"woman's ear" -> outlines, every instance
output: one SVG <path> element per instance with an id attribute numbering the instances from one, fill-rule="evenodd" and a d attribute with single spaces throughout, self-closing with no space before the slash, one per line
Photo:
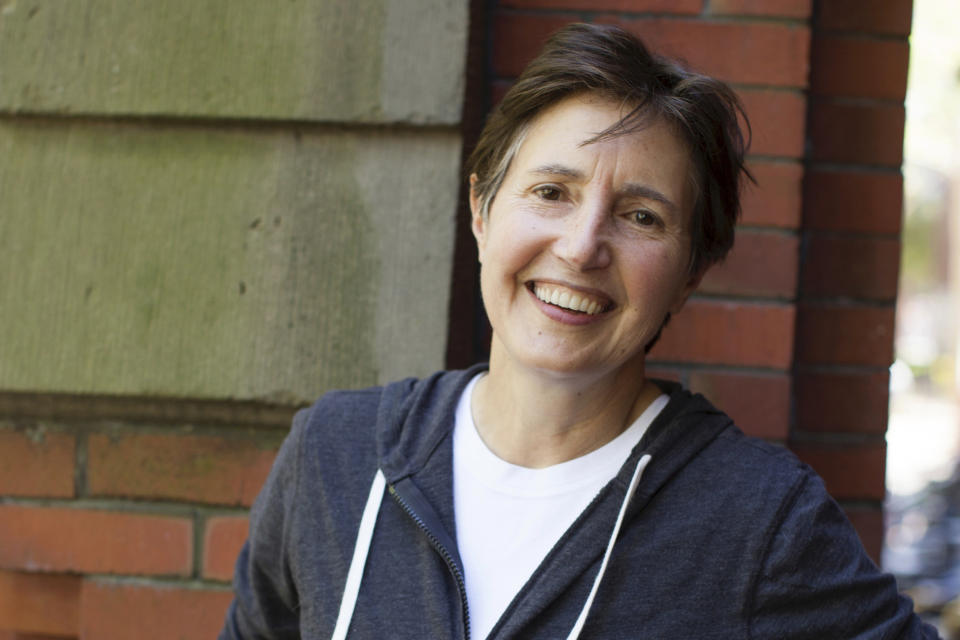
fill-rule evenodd
<path id="1" fill-rule="evenodd" d="M 480 255 L 480 261 L 482 264 L 482 250 L 485 243 L 485 230 L 486 222 L 483 217 L 482 212 L 482 206 L 476 190 L 476 184 L 478 180 L 476 173 L 470 175 L 469 203 L 471 212 L 471 229 L 477 243 L 478 252 Z"/>

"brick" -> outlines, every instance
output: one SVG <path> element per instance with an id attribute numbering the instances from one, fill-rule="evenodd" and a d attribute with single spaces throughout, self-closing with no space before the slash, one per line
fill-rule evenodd
<path id="1" fill-rule="evenodd" d="M 732 418 L 741 429 L 750 435 L 762 438 L 784 440 L 788 437 L 790 416 L 790 376 L 781 373 L 763 374 L 752 374 L 699 370 L 690 375 L 690 389 L 701 393 Z"/>
<path id="2" fill-rule="evenodd" d="M 527 15 L 510 15 L 498 13 L 494 19 L 493 32 L 492 63 L 493 75 L 510 78 L 516 78 L 526 65 L 535 57 L 551 34 L 558 29 L 566 25 L 581 20 L 576 14 Z"/>
<path id="3" fill-rule="evenodd" d="M 885 445 L 881 443 L 841 444 L 811 443 L 792 443 L 790 447 L 800 459 L 807 463 L 822 477 L 829 493 L 836 499 L 863 499 L 882 500 L 885 494 L 885 468 L 886 452 Z"/>
<path id="4" fill-rule="evenodd" d="M 796 428 L 801 431 L 831 433 L 856 433 L 882 435 L 886 431 L 888 418 L 889 374 L 886 370 L 875 372 L 848 372 L 800 371 L 795 377 Z"/>
<path id="5" fill-rule="evenodd" d="M 842 305 L 833 305 L 826 303 L 809 303 L 800 305 L 797 322 L 797 362 L 804 364 L 860 365 L 887 367 L 893 362 L 894 307 L 869 307 Z"/>
<path id="6" fill-rule="evenodd" d="M 792 306 L 780 304 L 753 304 L 700 300 L 690 301 L 664 331 L 660 341 L 651 351 L 651 360 L 665 362 L 692 362 L 708 364 L 724 364 L 767 367 L 783 369 L 791 364 L 794 329 L 795 310 Z"/>
<path id="7" fill-rule="evenodd" d="M 752 139 L 749 153 L 756 155 L 776 156 L 792 158 L 802 158 L 804 151 L 804 132 L 806 112 L 806 101 L 802 94 L 790 91 L 754 90 L 741 90 L 739 94 L 749 118 L 752 131 Z"/>
<path id="8" fill-rule="evenodd" d="M 206 640 L 216 637 L 223 625 L 227 609 L 232 599 L 232 592 L 227 590 L 198 589 L 161 585 L 131 584 L 89 580 L 84 583 L 81 596 L 80 619 L 80 640 L 127 640 L 133 638 L 140 640 Z"/>
<path id="9" fill-rule="evenodd" d="M 878 40 L 845 36 L 820 36 L 813 39 L 811 46 L 811 92 L 816 95 L 903 101 L 906 91 L 909 53 L 909 44 L 905 41 Z"/>
<path id="10" fill-rule="evenodd" d="M 627 20 L 614 15 L 605 15 L 598 18 L 597 22 L 619 25 L 640 37 L 648 47 L 659 53 L 684 60 L 697 70 L 731 82 L 805 88 L 808 74 L 809 46 L 809 31 L 806 27 L 777 24 L 709 22 L 663 19 Z M 493 74 L 500 77 L 517 77 L 524 67 L 539 51 L 548 36 L 558 28 L 581 19 L 575 14 L 499 14 L 494 21 Z"/>
<path id="11" fill-rule="evenodd" d="M 70 434 L 46 432 L 40 427 L 26 430 L 0 429 L 0 495 L 28 497 L 54 497 L 69 498 L 74 496 L 75 437 Z"/>
<path id="12" fill-rule="evenodd" d="M 802 275 L 802 290 L 806 296 L 821 297 L 840 297 L 894 302 L 897 296 L 900 255 L 900 241 L 895 237 L 884 237 L 811 233 L 806 241 L 804 265 Z"/>
<path id="13" fill-rule="evenodd" d="M 748 166 L 758 184 L 746 183 L 742 196 L 742 224 L 796 229 L 800 226 L 802 201 L 802 185 L 804 170 L 800 164 L 751 162 Z"/>
<path id="14" fill-rule="evenodd" d="M 0 570 L 0 629 L 8 629 L 30 634 L 50 634 L 62 636 L 71 636 L 77 634 L 81 577 L 65 575 L 46 575 L 4 571 Z"/>
<path id="15" fill-rule="evenodd" d="M 819 3 L 816 25 L 819 29 L 826 30 L 852 31 L 865 33 L 908 36 L 910 32 L 912 17 L 913 0 L 831 0 Z"/>
<path id="16" fill-rule="evenodd" d="M 851 170 L 831 170 L 814 168 L 807 171 L 804 183 L 804 227 L 812 230 L 861 232 L 885 234 L 899 234 L 901 229 L 903 188 L 903 180 L 899 172 L 882 173 Z"/>
<path id="17" fill-rule="evenodd" d="M 709 10 L 713 15 L 749 15 L 806 19 L 810 17 L 812 0 L 711 0 Z"/>
<path id="18" fill-rule="evenodd" d="M 597 11 L 616 11 L 692 15 L 698 14 L 702 11 L 704 0 L 501 0 L 497 6 L 518 9 L 580 10 Z"/>
<path id="19" fill-rule="evenodd" d="M 725 260 L 708 271 L 699 288 L 700 292 L 723 295 L 740 295 L 791 298 L 795 296 L 797 281 L 799 239 L 793 235 L 747 231 L 738 231 L 734 247 Z"/>
<path id="20" fill-rule="evenodd" d="M 218 516 L 207 519 L 204 535 L 202 573 L 204 578 L 227 581 L 232 579 L 236 560 L 241 549 L 247 538 L 249 525 L 249 518 L 245 516 Z"/>
<path id="21" fill-rule="evenodd" d="M 809 30 L 806 26 L 766 23 L 730 22 L 709 22 L 663 19 L 628 20 L 610 16 L 597 20 L 621 25 L 643 39 L 645 43 L 655 51 L 684 60 L 695 69 L 728 82 L 747 84 L 759 84 L 786 87 L 805 88 L 807 83 L 809 54 Z"/>
<path id="22" fill-rule="evenodd" d="M 845 514 L 856 530 L 864 547 L 871 558 L 878 566 L 880 565 L 884 536 L 884 522 L 882 510 L 878 507 L 874 508 L 864 507 L 845 507 Z"/>
<path id="23" fill-rule="evenodd" d="M 810 125 L 808 134 L 811 141 L 811 158 L 816 161 L 859 164 L 892 167 L 900 167 L 902 156 L 905 111 L 901 104 L 850 104 L 819 100 L 812 103 L 810 113 Z"/>
<path id="24" fill-rule="evenodd" d="M 88 491 L 94 495 L 157 498 L 221 504 L 250 506 L 269 472 L 275 453 L 275 445 L 269 447 L 251 439 L 175 434 L 122 433 L 118 434 L 90 434 L 88 442 Z"/>
<path id="25" fill-rule="evenodd" d="M 0 506 L 0 568 L 36 571 L 64 571 L 86 573 L 109 573 L 167 575 L 189 575 L 192 569 L 193 537 L 192 521 L 187 518 L 73 508 L 48 508 L 7 504 Z"/>

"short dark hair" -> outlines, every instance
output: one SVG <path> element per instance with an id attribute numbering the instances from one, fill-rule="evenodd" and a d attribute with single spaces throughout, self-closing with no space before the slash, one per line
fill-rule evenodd
<path id="1" fill-rule="evenodd" d="M 696 273 L 723 259 L 733 245 L 735 225 L 740 213 L 740 193 L 743 177 L 753 180 L 743 161 L 749 142 L 749 126 L 743 107 L 733 90 L 721 81 L 695 72 L 670 59 L 651 53 L 639 39 L 617 26 L 579 23 L 560 28 L 548 41 L 539 55 L 530 63 L 490 115 L 468 162 L 469 173 L 477 176 L 474 188 L 485 216 L 535 116 L 566 97 L 579 93 L 590 92 L 635 106 L 624 118 L 594 138 L 599 140 L 635 131 L 657 118 L 666 121 L 687 144 L 694 168 L 696 193 L 691 222 L 690 273 Z M 737 121 L 741 116 L 748 134 L 746 140 Z"/>

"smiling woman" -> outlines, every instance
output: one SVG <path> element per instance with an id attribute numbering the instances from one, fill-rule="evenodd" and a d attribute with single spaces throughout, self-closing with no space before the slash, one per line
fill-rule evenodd
<path id="1" fill-rule="evenodd" d="M 597 140 L 597 135 L 618 124 L 629 111 L 621 103 L 591 94 L 575 94 L 544 110 L 533 122 L 485 216 L 475 189 L 472 193 L 473 229 L 478 242 L 483 299 L 493 330 L 489 374 L 477 384 L 474 400 L 477 428 L 487 445 L 504 460 L 540 468 L 571 459 L 612 439 L 641 414 L 655 394 L 643 384 L 645 352 L 669 314 L 678 312 L 700 277 L 689 272 L 691 210 L 693 199 L 688 151 L 664 121 L 653 121 L 638 130 Z M 495 407 L 530 407 L 523 413 L 484 410 L 487 403 Z"/>
<path id="2" fill-rule="evenodd" d="M 529 373 L 566 373 L 571 386 L 577 379 L 612 390 L 635 386 L 617 384 L 617 377 L 643 380 L 644 351 L 669 313 L 678 312 L 700 276 L 688 272 L 690 244 L 689 224 L 694 196 L 689 178 L 690 162 L 685 147 L 665 123 L 656 121 L 637 131 L 601 140 L 593 140 L 625 116 L 621 104 L 585 93 L 565 99 L 536 117 L 485 217 L 476 194 L 472 196 L 473 226 L 479 248 L 482 294 L 493 329 L 490 379 L 503 377 L 506 389 L 522 395 Z M 562 413 L 572 422 L 585 411 L 600 423 L 623 423 L 624 417 L 598 416 L 578 398 Z M 538 427 L 566 431 L 570 425 L 538 422 L 517 429 L 528 433 Z M 549 375 L 543 382 L 553 387 L 557 377 Z M 605 402 L 606 411 L 624 410 Z M 476 390 L 482 394 L 486 380 Z M 539 391 L 529 397 L 544 398 Z"/>
<path id="3" fill-rule="evenodd" d="M 852 528 L 817 476 L 784 449 L 746 437 L 704 398 L 645 375 L 645 354 L 672 313 L 678 313 L 702 276 L 732 246 L 745 149 L 738 124 L 739 103 L 728 86 L 649 53 L 639 41 L 613 26 L 571 25 L 554 36 L 493 112 L 471 160 L 470 203 L 481 268 L 481 291 L 493 330 L 490 364 L 362 391 L 331 393 L 298 417 L 253 510 L 250 537 L 236 565 L 236 595 L 222 637 L 399 638 L 623 638 L 930 638 L 936 631 L 921 623 L 889 577 L 870 562 Z"/>

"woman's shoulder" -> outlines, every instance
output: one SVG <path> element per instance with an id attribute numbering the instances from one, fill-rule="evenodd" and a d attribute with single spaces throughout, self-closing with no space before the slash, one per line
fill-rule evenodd
<path id="1" fill-rule="evenodd" d="M 817 474 L 782 443 L 768 441 L 745 434 L 732 419 L 699 395 L 675 389 L 671 395 L 672 412 L 669 417 L 669 424 L 661 428 L 660 436 L 666 446 L 657 447 L 660 458 L 665 458 L 663 473 L 672 475 L 669 484 L 676 484 L 688 491 L 710 487 L 708 501 L 716 500 L 732 512 L 749 511 L 752 517 L 774 517 L 801 494 L 802 500 L 831 501 L 822 481 Z"/>
<path id="2" fill-rule="evenodd" d="M 731 424 L 698 457 L 703 473 L 711 475 L 732 488 L 750 495 L 771 505 L 789 503 L 801 492 L 808 500 L 827 501 L 831 500 L 823 482 L 817 473 L 782 443 L 768 441 L 745 434 L 735 425 Z"/>

